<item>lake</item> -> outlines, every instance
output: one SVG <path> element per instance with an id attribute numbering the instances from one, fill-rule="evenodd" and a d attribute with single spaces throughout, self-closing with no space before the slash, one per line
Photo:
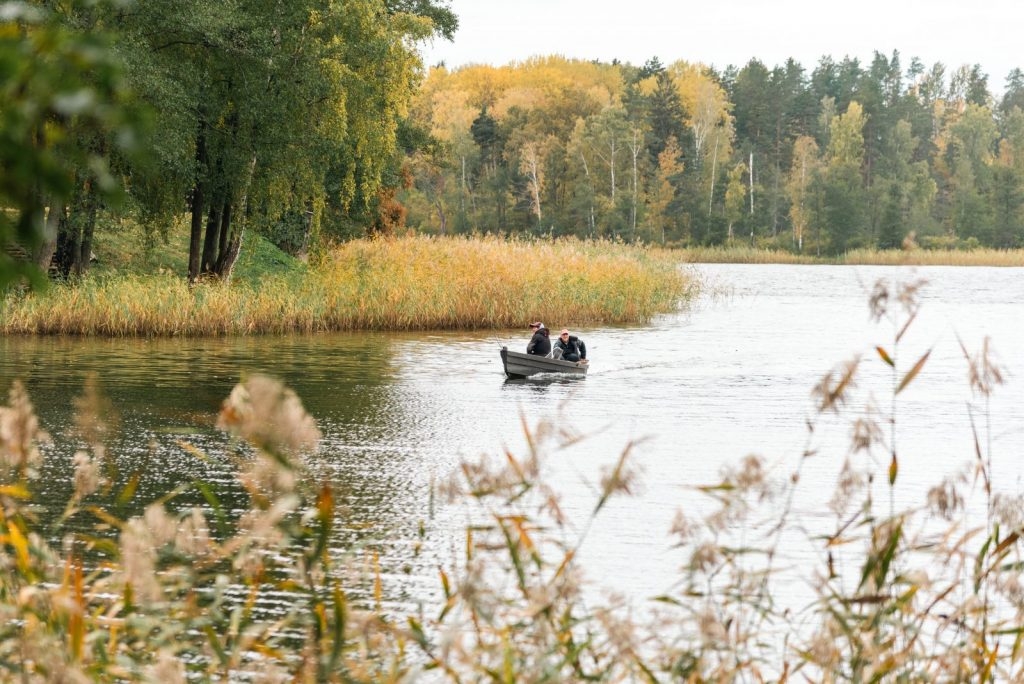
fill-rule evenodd
<path id="1" fill-rule="evenodd" d="M 498 353 L 502 345 L 525 350 L 528 320 L 521 330 L 400 334 L 363 333 L 259 338 L 128 340 L 0 338 L 0 391 L 23 379 L 45 427 L 54 437 L 45 470 L 46 496 L 61 503 L 70 487 L 70 459 L 76 447 L 70 428 L 72 402 L 90 374 L 96 373 L 122 435 L 112 445 L 123 470 L 142 472 L 136 509 L 179 483 L 202 477 L 231 490 L 231 469 L 223 459 L 197 460 L 180 446 L 184 440 L 217 456 L 227 442 L 212 426 L 221 402 L 244 373 L 259 371 L 277 376 L 296 391 L 325 435 L 312 470 L 332 482 L 345 509 L 345 524 L 334 541 L 338 555 L 380 552 L 386 591 L 395 606 L 413 608 L 438 598 L 437 566 L 457 558 L 472 511 L 433 496 L 435 485 L 467 458 L 526 450 L 522 422 L 554 421 L 585 436 L 579 443 L 551 454 L 545 476 L 562 494 L 563 508 L 576 525 L 567 534 L 587 534 L 580 556 L 596 592 L 612 588 L 640 602 L 675 587 L 687 552 L 673 547 L 668 531 L 679 509 L 693 517 L 710 511 L 709 498 L 696 487 L 716 483 L 722 471 L 750 454 L 760 454 L 780 481 L 786 481 L 808 447 L 816 454 L 803 462 L 793 513 L 807 527 L 835 525 L 827 504 L 849 449 L 850 423 L 872 405 L 881 413 L 892 411 L 893 376 L 874 350 L 877 344 L 893 355 L 894 324 L 871 322 L 867 299 L 878 278 L 893 285 L 925 277 L 920 313 L 900 343 L 896 364 L 904 372 L 930 349 L 928 361 L 895 403 L 899 479 L 885 503 L 898 509 L 922 505 L 926 489 L 974 458 L 973 420 L 991 454 L 998 487 L 1010 493 L 1022 489 L 1024 430 L 1024 316 L 1024 269 L 998 268 L 747 265 L 687 265 L 705 282 L 705 294 L 685 309 L 638 327 L 586 327 L 572 330 L 586 341 L 591 367 L 587 378 L 505 380 Z M 816 415 L 811 390 L 827 371 L 860 353 L 861 381 L 845 415 Z M 600 474 L 633 441 L 642 484 L 631 498 L 615 499 L 588 528 L 586 521 L 597 499 Z M 961 343 L 974 354 L 988 336 L 1008 379 L 987 405 L 969 389 Z M 820 562 L 821 552 L 808 537 L 787 537 L 780 552 L 793 564 Z M 878 450 L 856 462 L 885 481 L 890 456 Z M 544 321 L 556 331 L 564 322 Z"/>

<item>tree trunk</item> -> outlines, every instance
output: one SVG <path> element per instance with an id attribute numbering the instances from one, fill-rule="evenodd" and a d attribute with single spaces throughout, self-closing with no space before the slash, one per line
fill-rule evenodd
<path id="1" fill-rule="evenodd" d="M 466 159 L 465 155 L 460 155 L 461 163 L 461 175 L 460 198 L 460 208 L 463 216 L 466 216 L 466 206 L 465 199 L 467 192 L 466 165 Z"/>
<path id="2" fill-rule="evenodd" d="M 54 275 L 63 279 L 68 277 L 74 268 L 75 255 L 79 253 L 80 247 L 80 235 L 79 224 L 80 220 L 73 210 L 72 215 L 76 217 L 72 220 L 63 220 L 59 221 L 57 238 L 53 258 L 51 264 Z"/>
<path id="3" fill-rule="evenodd" d="M 188 282 L 191 284 L 195 283 L 200 272 L 201 260 L 202 224 L 204 198 L 202 185 L 198 180 L 193 189 L 191 209 L 191 224 L 189 256 Z"/>
<path id="4" fill-rule="evenodd" d="M 232 206 L 230 198 L 231 193 L 228 191 L 220 216 L 220 230 L 218 250 L 218 261 L 222 258 L 228 248 L 232 215 Z"/>
<path id="5" fill-rule="evenodd" d="M 753 151 L 750 154 L 750 172 L 749 176 L 750 186 L 750 213 L 751 217 L 750 234 L 751 246 L 754 246 L 754 222 L 753 218 L 754 212 L 754 182 Z"/>
<path id="6" fill-rule="evenodd" d="M 201 270 L 204 274 L 213 272 L 218 256 L 217 251 L 220 241 L 219 233 L 221 228 L 221 204 L 217 195 L 211 197 L 210 208 L 207 216 L 205 237 L 203 246 Z"/>
<path id="7" fill-rule="evenodd" d="M 82 243 L 85 232 L 95 221 L 95 202 L 92 179 L 87 175 L 79 173 L 76 177 L 75 193 L 66 218 L 58 221 L 58 232 L 55 250 L 51 264 L 51 270 L 59 277 L 80 276 L 83 271 L 83 254 Z"/>
<path id="8" fill-rule="evenodd" d="M 217 216 L 217 232 L 218 238 L 214 250 L 216 254 L 211 264 L 210 272 L 219 277 L 223 277 L 225 270 L 225 265 L 230 244 L 231 227 L 230 222 L 231 218 L 230 205 L 226 200 L 224 205 L 215 212 Z"/>
<path id="9" fill-rule="evenodd" d="M 233 232 L 231 225 L 233 214 L 230 199 L 233 193 L 227 192 L 222 213 L 221 230 L 221 247 L 214 271 L 222 280 L 229 280 L 233 267 L 240 253 L 246 220 L 248 195 L 257 162 L 255 152 L 250 161 L 238 205 L 239 228 Z"/>
<path id="10" fill-rule="evenodd" d="M 716 174 L 717 155 L 719 144 L 719 134 L 716 132 L 716 139 L 713 157 L 713 161 L 711 175 L 711 179 L 709 197 L 709 205 L 708 216 L 711 216 L 712 212 Z"/>
<path id="11" fill-rule="evenodd" d="M 440 227 L 439 231 L 441 235 L 447 235 L 447 219 L 442 202 L 438 196 L 434 201 L 434 203 L 438 216 Z"/>
<path id="12" fill-rule="evenodd" d="M 77 276 L 81 276 L 90 268 L 92 257 L 92 246 L 98 208 L 96 197 L 91 194 L 86 213 L 86 218 L 81 235 L 80 250 L 76 261 L 75 272 Z"/>
<path id="13" fill-rule="evenodd" d="M 528 175 L 530 182 L 532 198 L 536 211 L 537 219 L 538 234 L 542 233 L 543 229 L 543 219 L 540 188 L 540 176 L 539 163 L 535 150 L 529 161 L 529 171 Z"/>
<path id="14" fill-rule="evenodd" d="M 204 181 L 206 159 L 205 138 L 205 124 L 201 120 L 196 145 L 196 178 L 192 193 L 191 210 L 191 224 L 189 254 L 188 279 L 189 284 L 194 284 L 199 276 L 201 264 L 201 249 L 204 203 Z"/>
<path id="15" fill-rule="evenodd" d="M 615 206 L 616 194 L 616 177 L 615 173 L 616 155 L 616 150 L 617 148 L 615 139 L 613 138 L 610 144 L 610 149 L 608 162 L 610 174 L 610 193 L 611 203 L 613 207 Z"/>
<path id="16" fill-rule="evenodd" d="M 596 232 L 596 224 L 595 209 L 593 201 L 594 188 L 590 176 L 588 163 L 581 149 L 580 154 L 585 176 L 588 182 L 588 186 L 591 195 L 589 205 L 589 213 L 588 218 L 590 237 L 594 239 Z"/>
<path id="17" fill-rule="evenodd" d="M 36 249 L 33 254 L 33 260 L 35 264 L 44 274 L 48 272 L 56 249 L 59 232 L 62 221 L 66 220 L 65 205 L 56 197 L 50 197 L 44 224 L 43 239 Z"/>
<path id="18" fill-rule="evenodd" d="M 240 253 L 243 236 L 241 231 L 228 244 L 226 250 L 220 257 L 216 265 L 216 271 L 222 280 L 229 280 L 234 266 Z"/>
<path id="19" fill-rule="evenodd" d="M 315 212 L 311 201 L 308 208 L 304 211 L 302 216 L 303 228 L 303 235 L 301 243 L 295 255 L 299 259 L 304 263 L 308 262 L 308 250 L 310 241 L 312 236 L 313 224 Z"/>
<path id="20" fill-rule="evenodd" d="M 631 217 L 631 241 L 635 241 L 637 237 L 636 233 L 638 206 L 638 157 L 642 149 L 639 139 L 639 132 L 634 128 L 633 135 L 633 142 L 631 150 L 632 154 L 632 165 L 633 179 Z"/>
<path id="21" fill-rule="evenodd" d="M 99 200 L 96 196 L 94 181 L 88 177 L 80 177 L 73 202 L 70 208 L 67 220 L 61 222 L 53 265 L 62 277 L 80 276 L 87 270 L 89 263 Z"/>
<path id="22" fill-rule="evenodd" d="M 82 276 L 88 269 L 91 263 L 93 239 L 98 208 L 101 200 L 97 192 L 96 180 L 91 175 L 82 179 L 78 201 L 74 209 L 76 243 L 71 266 L 71 272 L 77 277 Z M 96 143 L 96 152 L 100 155 L 105 157 L 108 153 L 106 141 L 101 138 Z"/>

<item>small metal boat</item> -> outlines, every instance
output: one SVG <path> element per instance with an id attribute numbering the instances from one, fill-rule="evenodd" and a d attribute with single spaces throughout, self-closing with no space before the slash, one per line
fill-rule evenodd
<path id="1" fill-rule="evenodd" d="M 500 353 L 505 373 L 508 378 L 523 378 L 541 373 L 560 373 L 585 376 L 589 367 L 587 359 L 575 362 L 560 359 L 511 351 L 502 346 Z"/>

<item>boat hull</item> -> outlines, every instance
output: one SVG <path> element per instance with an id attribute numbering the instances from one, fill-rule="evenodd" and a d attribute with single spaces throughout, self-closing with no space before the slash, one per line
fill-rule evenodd
<path id="1" fill-rule="evenodd" d="M 523 378 L 542 373 L 557 373 L 586 376 L 589 365 L 586 361 L 574 362 L 511 351 L 506 347 L 502 347 L 500 354 L 506 376 L 510 378 Z"/>

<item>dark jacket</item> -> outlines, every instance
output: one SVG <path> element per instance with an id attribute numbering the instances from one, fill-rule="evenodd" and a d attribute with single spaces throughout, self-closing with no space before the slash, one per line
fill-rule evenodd
<path id="1" fill-rule="evenodd" d="M 563 342 L 560 336 L 554 343 L 556 349 L 562 349 L 562 358 L 566 358 L 570 360 L 579 360 L 586 359 L 586 348 L 584 343 L 580 338 L 570 335 L 567 342 Z M 575 356 L 578 358 L 570 358 Z"/>
<path id="2" fill-rule="evenodd" d="M 546 356 L 551 352 L 551 343 L 549 337 L 549 330 L 546 328 L 539 328 L 533 335 L 527 346 L 527 354 Z"/>

